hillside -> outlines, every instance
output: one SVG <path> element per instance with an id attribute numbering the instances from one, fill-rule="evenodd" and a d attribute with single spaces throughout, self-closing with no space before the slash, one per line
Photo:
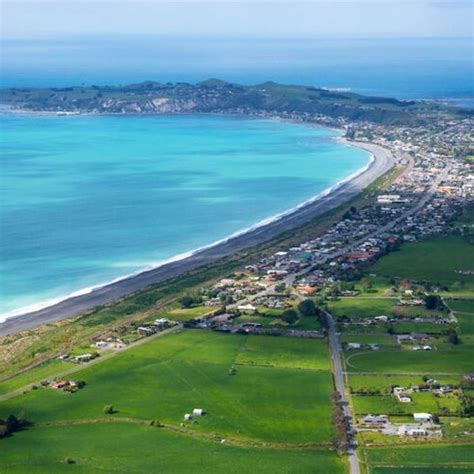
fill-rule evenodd
<path id="1" fill-rule="evenodd" d="M 311 121 L 325 121 L 329 123 L 339 124 L 347 122 L 369 122 L 394 125 L 412 125 L 423 123 L 428 117 L 432 118 L 436 115 L 463 115 L 471 112 L 426 102 L 404 101 L 390 98 L 362 96 L 354 93 L 327 90 L 310 87 L 278 84 L 271 82 L 249 86 L 234 84 L 215 79 L 211 79 L 194 85 L 186 83 L 166 84 L 151 81 L 123 86 L 102 86 L 55 88 L 13 88 L 0 90 L 0 103 L 4 106 L 15 109 L 61 113 L 128 114 L 207 113 L 235 113 L 253 115 L 282 116 Z"/>

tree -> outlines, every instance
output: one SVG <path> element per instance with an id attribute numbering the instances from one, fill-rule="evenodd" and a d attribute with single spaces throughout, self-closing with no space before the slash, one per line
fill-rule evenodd
<path id="1" fill-rule="evenodd" d="M 460 339 L 456 330 L 452 328 L 451 327 L 448 331 L 448 340 L 451 344 L 456 345 L 460 344 Z"/>
<path id="2" fill-rule="evenodd" d="M 112 405 L 105 405 L 103 409 L 104 414 L 113 414 L 115 411 Z"/>
<path id="3" fill-rule="evenodd" d="M 194 302 L 194 298 L 188 295 L 184 295 L 186 296 L 181 297 L 179 301 L 182 307 L 185 308 L 189 308 Z"/>
<path id="4" fill-rule="evenodd" d="M 286 284 L 283 282 L 281 282 L 276 285 L 275 286 L 275 291 L 278 292 L 284 292 L 286 288 Z"/>
<path id="5" fill-rule="evenodd" d="M 12 433 L 18 430 L 21 425 L 20 421 L 19 421 L 15 415 L 12 414 L 7 417 L 6 422 L 7 429 L 9 433 Z"/>
<path id="6" fill-rule="evenodd" d="M 363 278 L 361 282 L 362 286 L 364 292 L 368 292 L 372 287 L 372 284 L 369 278 Z"/>
<path id="7" fill-rule="evenodd" d="M 298 319 L 298 315 L 296 311 L 291 309 L 288 309 L 282 314 L 281 319 L 287 323 L 290 324 L 294 324 Z"/>
<path id="8" fill-rule="evenodd" d="M 431 310 L 441 309 L 443 308 L 443 304 L 441 298 L 437 295 L 430 294 L 425 297 L 425 305 L 426 309 Z"/>
<path id="9" fill-rule="evenodd" d="M 317 314 L 316 311 L 316 307 L 312 299 L 307 299 L 299 303 L 298 308 L 298 310 L 302 316 L 314 316 Z"/>

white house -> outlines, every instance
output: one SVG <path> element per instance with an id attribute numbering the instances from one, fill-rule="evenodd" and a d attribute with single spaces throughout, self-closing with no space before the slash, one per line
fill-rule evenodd
<path id="1" fill-rule="evenodd" d="M 190 421 L 192 419 L 192 415 L 188 413 L 184 415 L 184 420 L 186 421 Z"/>
<path id="2" fill-rule="evenodd" d="M 413 413 L 413 417 L 416 422 L 421 422 L 419 423 L 426 422 L 431 422 L 433 418 L 433 415 L 429 413 Z"/>
<path id="3" fill-rule="evenodd" d="M 199 408 L 194 408 L 192 414 L 195 416 L 203 416 L 204 414 L 204 410 Z"/>
<path id="4" fill-rule="evenodd" d="M 399 427 L 398 434 L 401 436 L 420 437 L 424 436 L 428 436 L 428 434 L 427 430 L 423 428 L 413 427 L 409 427 L 405 425 L 403 425 Z"/>

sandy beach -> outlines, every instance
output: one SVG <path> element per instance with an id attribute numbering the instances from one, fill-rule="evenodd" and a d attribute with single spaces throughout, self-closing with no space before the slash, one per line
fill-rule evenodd
<path id="1" fill-rule="evenodd" d="M 368 167 L 356 176 L 342 184 L 330 192 L 297 208 L 293 212 L 284 214 L 279 218 L 243 233 L 198 251 L 180 260 L 173 261 L 124 279 L 105 285 L 90 292 L 69 298 L 42 309 L 12 317 L 0 324 L 0 336 L 14 333 L 70 317 L 99 305 L 106 304 L 130 294 L 197 268 L 211 263 L 239 251 L 265 242 L 284 232 L 298 227 L 312 219 L 319 216 L 349 200 L 358 194 L 371 183 L 390 169 L 395 161 L 390 151 L 377 145 L 364 143 L 348 142 L 343 139 L 338 139 L 345 143 L 365 149 L 372 154 L 374 158 Z"/>

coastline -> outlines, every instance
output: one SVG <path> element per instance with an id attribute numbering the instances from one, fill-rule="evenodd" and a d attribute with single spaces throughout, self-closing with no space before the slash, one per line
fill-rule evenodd
<path id="1" fill-rule="evenodd" d="M 245 249 L 265 242 L 286 231 L 294 229 L 314 218 L 339 206 L 358 194 L 372 182 L 391 168 L 395 161 L 390 151 L 378 145 L 356 142 L 350 142 L 341 136 L 335 139 L 347 146 L 355 146 L 369 152 L 372 158 L 366 166 L 327 189 L 291 209 L 270 217 L 248 228 L 237 232 L 223 239 L 200 248 L 171 258 L 151 268 L 142 270 L 101 285 L 80 290 L 65 297 L 44 302 L 42 306 L 36 304 L 36 309 L 28 310 L 28 308 L 19 309 L 15 315 L 7 316 L 5 321 L 0 322 L 0 336 L 10 334 L 70 317 L 100 305 L 110 303 L 138 291 L 204 265 L 211 264 L 222 258 Z"/>

